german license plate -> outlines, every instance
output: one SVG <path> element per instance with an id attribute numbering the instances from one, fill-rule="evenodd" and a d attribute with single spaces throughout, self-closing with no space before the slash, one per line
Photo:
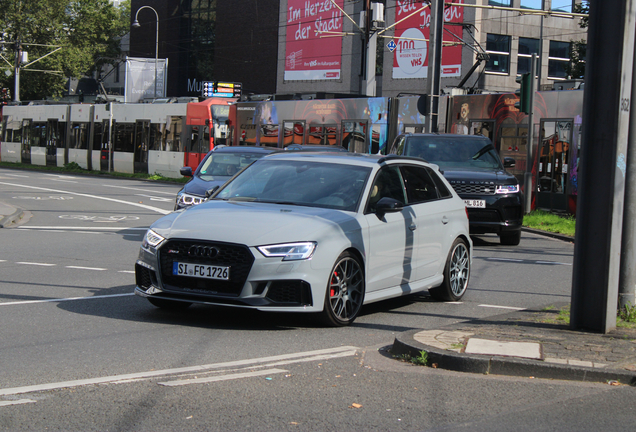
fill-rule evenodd
<path id="1" fill-rule="evenodd" d="M 485 208 L 486 206 L 486 201 L 484 200 L 478 200 L 464 199 L 464 202 L 467 208 Z"/>
<path id="2" fill-rule="evenodd" d="M 193 264 L 191 263 L 173 262 L 173 275 L 195 277 L 208 279 L 225 280 L 229 280 L 230 266 L 217 266 Z"/>

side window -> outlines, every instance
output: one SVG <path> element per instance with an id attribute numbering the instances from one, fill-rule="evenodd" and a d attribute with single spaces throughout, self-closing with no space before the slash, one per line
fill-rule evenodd
<path id="1" fill-rule="evenodd" d="M 442 175 L 439 172 L 429 168 L 426 168 L 427 172 L 429 173 L 435 184 L 437 188 L 439 196 L 442 198 L 447 198 L 452 197 L 452 193 L 449 190 L 446 185 L 440 177 Z"/>
<path id="2" fill-rule="evenodd" d="M 409 204 L 421 203 L 438 199 L 438 194 L 435 182 L 433 180 L 427 171 L 425 167 L 415 166 L 403 166 L 402 171 Z"/>
<path id="3" fill-rule="evenodd" d="M 397 145 L 392 149 L 392 153 L 400 155 L 404 155 L 404 151 L 405 137 L 400 137 L 398 143 L 397 141 Z"/>
<path id="4" fill-rule="evenodd" d="M 395 165 L 391 166 L 385 166 L 379 171 L 374 181 L 371 191 L 369 201 L 367 205 L 366 213 L 371 213 L 375 212 L 377 203 L 381 198 L 388 197 L 406 203 L 405 192 L 398 166 Z"/>

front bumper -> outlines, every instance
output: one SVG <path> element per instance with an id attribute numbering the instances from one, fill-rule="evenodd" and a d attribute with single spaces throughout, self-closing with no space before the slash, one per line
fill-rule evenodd
<path id="1" fill-rule="evenodd" d="M 136 283 L 135 294 L 147 298 L 151 297 L 177 301 L 205 304 L 230 306 L 272 311 L 307 312 L 317 312 L 322 310 L 323 302 L 318 300 L 324 297 L 329 269 L 325 272 L 312 267 L 312 260 L 284 261 L 278 258 L 265 258 L 256 250 L 243 245 L 196 241 L 197 245 L 218 248 L 219 254 L 213 259 L 188 255 L 189 241 L 179 240 L 172 240 L 162 245 L 156 253 L 142 247 L 135 265 Z M 173 261 L 174 262 L 230 266 L 230 281 L 209 280 L 193 277 L 172 275 Z"/>
<path id="2" fill-rule="evenodd" d="M 523 219 L 523 196 L 520 192 L 514 194 L 492 195 L 483 196 L 473 195 L 464 195 L 460 197 L 463 199 L 482 199 L 486 201 L 486 208 L 468 208 L 469 226 L 470 234 L 503 233 L 513 232 L 521 230 Z"/>

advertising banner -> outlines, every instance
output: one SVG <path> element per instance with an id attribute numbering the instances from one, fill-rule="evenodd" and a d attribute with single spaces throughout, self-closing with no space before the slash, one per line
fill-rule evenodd
<path id="1" fill-rule="evenodd" d="M 325 37 L 327 33 L 320 34 L 316 32 L 332 32 L 337 33 L 343 31 L 343 14 L 330 0 L 288 0 L 286 31 L 286 50 L 284 80 L 288 81 L 301 80 L 337 80 L 341 78 L 342 43 L 342 36 Z M 335 0 L 336 4 L 342 8 L 345 0 Z"/>
<path id="2" fill-rule="evenodd" d="M 397 0 L 395 23 L 400 22 L 395 27 L 395 37 L 394 42 L 396 46 L 394 52 L 392 77 L 396 79 L 403 78 L 426 78 L 428 65 L 428 43 L 430 32 L 430 24 L 431 20 L 430 7 L 425 7 L 427 3 L 421 0 Z M 459 42 L 462 36 L 462 26 L 450 23 L 463 23 L 463 7 L 452 6 L 445 8 L 443 42 Z M 441 60 L 442 65 L 441 76 L 446 77 L 461 76 L 462 45 L 443 46 Z M 453 33 L 459 37 L 453 37 Z"/>
<path id="3" fill-rule="evenodd" d="M 143 58 L 126 57 L 125 92 L 125 102 L 138 102 L 145 98 L 158 98 L 165 97 L 165 89 L 167 70 L 167 59 L 159 59 L 155 64 L 155 59 Z M 155 88 L 155 75 L 158 79 Z"/>

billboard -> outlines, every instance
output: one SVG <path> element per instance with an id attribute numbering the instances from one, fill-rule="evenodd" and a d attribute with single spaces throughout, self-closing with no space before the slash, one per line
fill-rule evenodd
<path id="1" fill-rule="evenodd" d="M 342 9 L 344 5 L 344 0 L 324 0 L 318 1 L 296 0 L 288 0 L 287 4 L 286 41 L 286 50 L 284 74 L 284 80 L 288 81 L 307 80 L 337 80 L 341 78 L 342 49 L 342 36 L 322 37 L 316 32 L 334 32 L 338 33 L 343 31 L 343 13 L 333 4 L 335 3 Z"/>
<path id="2" fill-rule="evenodd" d="M 167 59 L 159 59 L 155 64 L 155 59 L 143 58 L 126 57 L 125 90 L 125 102 L 138 102 L 145 98 L 156 98 L 165 97 L 165 90 L 167 70 Z M 155 88 L 155 75 L 157 79 Z"/>
<path id="3" fill-rule="evenodd" d="M 393 66 L 392 75 L 393 79 L 410 78 L 426 78 L 428 65 L 428 41 L 430 33 L 431 12 L 429 7 L 424 7 L 428 4 L 422 0 L 398 0 L 396 8 L 395 26 L 394 41 L 396 47 L 393 53 Z M 461 24 L 463 20 L 463 7 L 451 6 L 444 9 L 444 23 L 443 42 L 460 42 L 463 33 L 461 25 L 453 25 L 449 23 Z M 441 60 L 442 65 L 441 76 L 446 77 L 461 76 L 462 44 L 450 46 L 443 46 Z"/>

